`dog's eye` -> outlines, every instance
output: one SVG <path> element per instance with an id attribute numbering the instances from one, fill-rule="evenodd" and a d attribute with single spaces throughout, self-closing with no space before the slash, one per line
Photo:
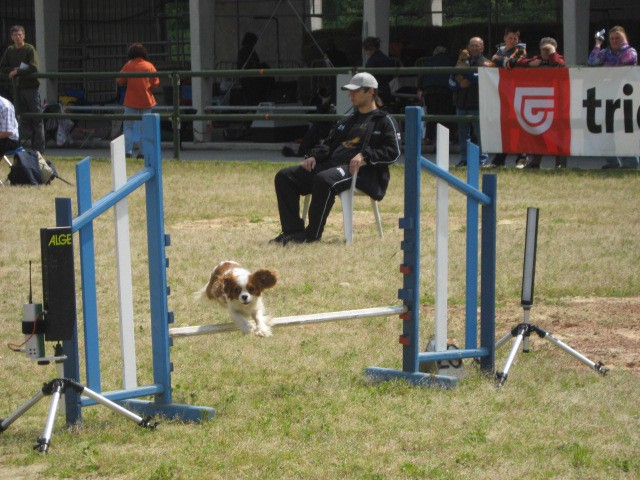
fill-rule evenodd
<path id="1" fill-rule="evenodd" d="M 234 289 L 234 293 L 237 295 L 239 295 L 241 292 L 241 288 L 237 287 Z"/>
<path id="2" fill-rule="evenodd" d="M 256 288 L 252 286 L 249 286 L 248 288 L 248 292 L 252 294 L 256 291 Z"/>

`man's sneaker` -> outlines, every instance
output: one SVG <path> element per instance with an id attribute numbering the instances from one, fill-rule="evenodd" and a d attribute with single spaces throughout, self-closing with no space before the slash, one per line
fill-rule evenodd
<path id="1" fill-rule="evenodd" d="M 305 232 L 301 231 L 293 234 L 287 235 L 285 237 L 283 244 L 285 246 L 293 243 L 297 244 L 310 243 L 317 241 L 316 239 L 311 239 L 307 237 Z"/>
<path id="2" fill-rule="evenodd" d="M 460 160 L 455 166 L 457 168 L 465 168 L 467 165 L 467 163 L 468 162 Z"/>
<path id="3" fill-rule="evenodd" d="M 526 168 L 526 164 L 527 166 L 529 163 L 527 160 L 527 159 L 526 155 L 519 155 L 516 160 L 516 164 L 515 167 L 519 169 Z"/>
<path id="4" fill-rule="evenodd" d="M 517 168 L 530 169 L 540 169 L 540 165 L 532 162 L 528 162 L 523 167 L 519 167 Z"/>
<path id="5" fill-rule="evenodd" d="M 284 232 L 282 232 L 276 237 L 268 241 L 270 242 L 267 243 L 272 244 L 284 244 L 287 236 Z"/>
<path id="6" fill-rule="evenodd" d="M 489 169 L 493 169 L 501 167 L 505 167 L 504 166 L 503 164 L 498 164 L 491 162 L 481 165 L 482 168 Z"/>

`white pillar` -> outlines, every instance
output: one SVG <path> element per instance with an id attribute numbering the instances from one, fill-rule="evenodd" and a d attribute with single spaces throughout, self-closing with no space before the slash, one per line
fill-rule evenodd
<path id="1" fill-rule="evenodd" d="M 563 27 L 564 45 L 559 45 L 559 50 L 564 56 L 567 65 L 585 65 L 590 51 L 593 47 L 594 43 L 592 32 L 588 31 L 589 27 L 590 11 L 590 0 L 563 0 Z"/>
<path id="2" fill-rule="evenodd" d="M 58 72 L 59 44 L 59 34 L 60 0 L 35 0 L 34 4 L 35 8 L 35 41 L 37 48 L 40 72 Z M 48 104 L 58 103 L 58 83 L 57 79 L 40 79 L 40 92 L 42 100 L 46 100 Z M 28 38 L 29 35 L 34 35 L 34 32 L 27 32 L 27 42 L 31 43 Z"/>
<path id="3" fill-rule="evenodd" d="M 214 70 L 214 31 L 213 27 L 215 20 L 214 16 L 215 2 L 208 0 L 189 0 L 190 26 L 191 71 Z M 213 78 L 192 78 L 192 104 L 199 114 L 205 113 L 204 108 L 211 103 Z M 206 121 L 193 122 L 195 141 L 205 141 Z"/>
<path id="4" fill-rule="evenodd" d="M 443 8 L 443 4 L 442 0 L 431 0 L 430 2 L 431 8 L 430 25 L 435 26 L 443 26 L 443 14 L 442 12 Z"/>
<path id="5" fill-rule="evenodd" d="M 312 13 L 318 15 L 322 15 L 322 0 L 310 0 L 309 7 Z M 310 27 L 312 31 L 314 31 L 322 29 L 323 23 L 321 17 L 311 17 Z"/>
<path id="6" fill-rule="evenodd" d="M 363 0 L 363 15 L 362 38 L 371 37 L 379 37 L 381 41 L 381 50 L 388 55 L 389 39 L 389 24 L 390 0 Z"/>

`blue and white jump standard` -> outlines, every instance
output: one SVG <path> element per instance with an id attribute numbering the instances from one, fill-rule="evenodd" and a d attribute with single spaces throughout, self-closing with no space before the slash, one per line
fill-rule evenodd
<path id="1" fill-rule="evenodd" d="M 173 404 L 172 399 L 171 377 L 172 367 L 169 352 L 172 342 L 169 336 L 168 325 L 173 322 L 173 313 L 168 310 L 167 259 L 165 249 L 170 243 L 170 237 L 164 233 L 163 188 L 162 183 L 162 163 L 160 141 L 160 117 L 156 114 L 144 114 L 143 119 L 144 167 L 99 200 L 92 202 L 91 194 L 90 157 L 86 158 L 76 165 L 78 216 L 73 219 L 71 209 L 71 198 L 56 198 L 56 226 L 72 226 L 72 233 L 79 232 L 83 318 L 84 322 L 84 348 L 87 386 L 93 391 L 100 393 L 109 400 L 122 403 L 126 408 L 151 416 L 158 415 L 192 421 L 197 421 L 212 417 L 215 413 L 214 408 Z M 153 374 L 153 384 L 102 393 L 101 387 L 94 238 L 92 221 L 144 185 L 146 194 L 147 230 Z M 80 382 L 78 333 L 76 324 L 74 338 L 63 345 L 67 359 L 64 363 L 64 377 Z M 87 396 L 82 397 L 70 389 L 65 396 L 67 425 L 81 422 L 81 407 L 92 405 L 96 402 Z M 154 396 L 152 401 L 134 399 L 146 396 Z"/>
<path id="2" fill-rule="evenodd" d="M 468 178 L 467 184 L 421 156 L 421 122 L 422 112 L 419 107 L 407 107 L 405 113 L 405 212 L 398 225 L 404 230 L 404 238 L 401 244 L 404 255 L 400 270 L 403 275 L 403 287 L 397 294 L 408 311 L 399 316 L 403 319 L 403 331 L 399 340 L 403 347 L 402 370 L 373 367 L 366 368 L 366 377 L 375 381 L 401 379 L 417 385 L 452 387 L 457 384 L 458 378 L 454 377 L 421 373 L 419 369 L 421 363 L 455 360 L 467 358 L 479 358 L 483 370 L 493 373 L 495 366 L 495 307 L 496 255 L 496 215 L 497 179 L 495 174 L 483 175 L 482 191 L 478 190 L 479 168 L 479 148 L 469 143 Z M 446 350 L 446 346 L 433 352 L 420 352 L 419 308 L 420 304 L 420 189 L 422 168 L 439 179 L 445 180 L 449 186 L 467 196 L 466 284 L 465 349 Z M 480 347 L 477 346 L 477 306 L 478 290 L 477 283 L 478 247 L 478 205 L 482 205 L 481 258 L 481 281 Z"/>

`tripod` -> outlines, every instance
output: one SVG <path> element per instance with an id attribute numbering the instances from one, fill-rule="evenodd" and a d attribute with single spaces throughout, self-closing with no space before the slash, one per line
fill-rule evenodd
<path id="1" fill-rule="evenodd" d="M 533 295 L 534 283 L 539 209 L 530 207 L 527 211 L 527 221 L 525 239 L 525 247 L 521 302 L 524 312 L 524 321 L 515 327 L 495 344 L 496 349 L 506 342 L 510 337 L 516 339 L 502 371 L 496 373 L 497 388 L 499 388 L 506 382 L 511 366 L 522 343 L 524 353 L 529 351 L 529 338 L 532 332 L 557 346 L 604 376 L 609 371 L 602 362 L 595 363 L 590 360 L 563 342 L 557 339 L 549 332 L 529 322 L 531 308 L 533 304 Z"/>
<path id="2" fill-rule="evenodd" d="M 513 328 L 511 332 L 506 335 L 496 343 L 496 349 L 513 336 L 515 341 L 502 371 L 497 371 L 496 376 L 497 386 L 500 387 L 506 382 L 509 371 L 517 353 L 521 343 L 527 340 L 529 336 L 533 333 L 557 346 L 591 368 L 595 370 L 603 376 L 607 374 L 609 369 L 605 368 L 602 362 L 595 363 L 566 344 L 553 336 L 551 333 L 534 324 L 525 321 Z M 523 351 L 528 353 L 528 346 Z M 527 308 L 524 312 L 528 312 Z"/>
<path id="3" fill-rule="evenodd" d="M 117 412 L 135 422 L 142 427 L 151 429 L 155 429 L 157 423 L 150 423 L 150 417 L 143 418 L 135 414 L 97 393 L 70 379 L 62 378 L 57 378 L 44 384 L 41 390 L 37 393 L 5 419 L 0 419 L 0 434 L 4 431 L 15 421 L 32 407 L 45 396 L 51 395 L 52 397 L 44 429 L 42 436 L 37 438 L 37 442 L 33 449 L 46 454 L 48 451 L 51 440 L 55 418 L 60 398 L 67 388 L 71 388 L 79 394 L 83 394 L 94 401 L 107 407 Z"/>

